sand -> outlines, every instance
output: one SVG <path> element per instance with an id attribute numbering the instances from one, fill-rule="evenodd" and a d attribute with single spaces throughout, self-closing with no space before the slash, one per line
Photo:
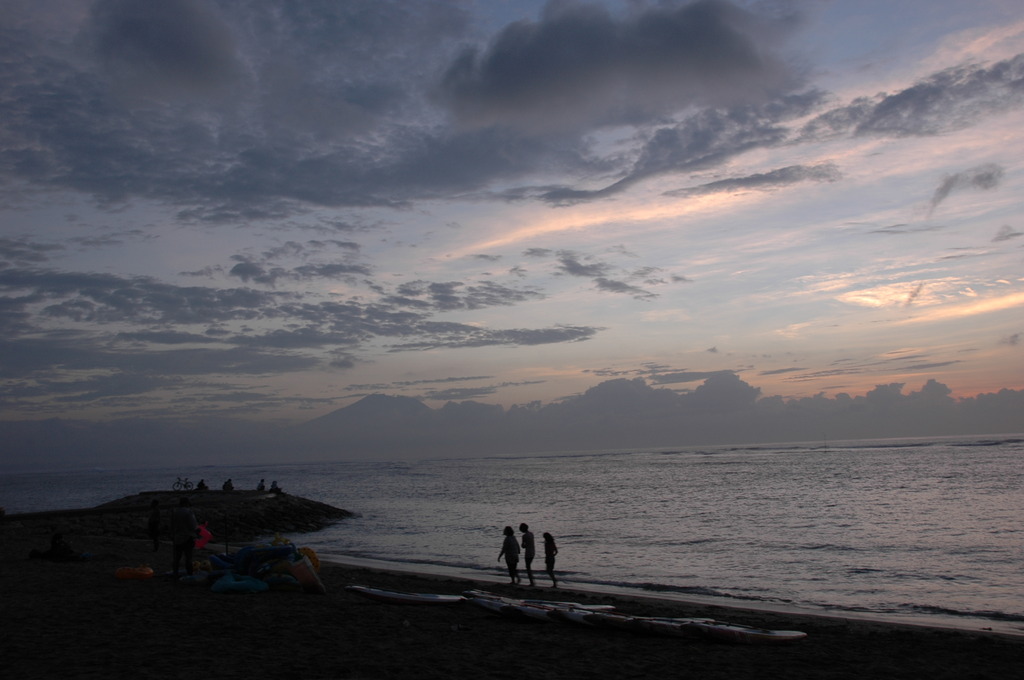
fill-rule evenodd
<path id="1" fill-rule="evenodd" d="M 46 537 L 26 536 L 0 528 L 0 591 L 3 603 L 0 630 L 0 678 L 285 678 L 307 680 L 334 678 L 413 678 L 420 680 L 463 678 L 699 678 L 703 680 L 802 678 L 1017 678 L 1024 661 L 1024 638 L 665 602 L 592 596 L 590 602 L 615 602 L 626 613 L 665 616 L 706 616 L 755 626 L 808 632 L 807 639 L 785 646 L 745 646 L 647 636 L 621 631 L 582 628 L 558 623 L 523 623 L 495 616 L 467 604 L 438 607 L 392 605 L 374 602 L 344 590 L 345 585 L 360 584 L 413 592 L 456 593 L 475 587 L 526 597 L 587 601 L 587 596 L 544 588 L 513 588 L 433 576 L 384 572 L 324 563 L 320 575 L 329 592 L 323 595 L 289 592 L 220 596 L 203 587 L 183 585 L 159 576 L 141 582 L 115 579 L 117 567 L 149 564 L 159 572 L 170 567 L 170 548 L 165 543 L 156 554 L 145 540 L 70 536 L 75 548 L 95 554 L 87 563 L 56 563 L 27 558 L 30 548 L 46 548 Z"/>

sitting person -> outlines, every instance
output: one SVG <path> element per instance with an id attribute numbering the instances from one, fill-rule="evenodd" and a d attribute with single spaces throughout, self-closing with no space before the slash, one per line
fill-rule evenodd
<path id="1" fill-rule="evenodd" d="M 230 491 L 234 490 L 233 484 L 231 479 L 230 478 L 224 482 L 222 486 L 222 490 L 226 491 Z"/>
<path id="2" fill-rule="evenodd" d="M 274 480 L 271 485 L 270 490 L 273 493 L 283 493 L 283 492 L 281 488 L 278 484 L 276 480 Z"/>
<path id="3" fill-rule="evenodd" d="M 68 542 L 66 541 L 61 533 L 55 533 L 51 539 L 51 544 L 49 549 L 45 551 L 41 551 L 34 549 L 30 552 L 30 558 L 38 558 L 61 562 L 78 561 L 86 560 L 89 556 L 74 551 Z"/>
<path id="4" fill-rule="evenodd" d="M 201 479 L 195 488 L 199 491 L 203 491 L 208 490 L 208 487 L 204 479 Z"/>
<path id="5" fill-rule="evenodd" d="M 257 491 L 265 491 L 266 489 L 265 480 L 263 479 L 262 478 L 257 486 Z"/>

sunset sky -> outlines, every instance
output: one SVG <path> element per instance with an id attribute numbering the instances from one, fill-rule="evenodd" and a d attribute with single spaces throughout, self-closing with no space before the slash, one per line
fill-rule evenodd
<path id="1" fill-rule="evenodd" d="M 769 396 L 863 395 L 879 384 L 903 383 L 912 391 L 934 378 L 962 397 L 1024 387 L 1024 8 L 1018 0 L 685 2 L 222 0 L 0 0 L 0 415 L 4 420 L 212 415 L 307 421 L 372 393 L 418 397 L 434 408 L 452 399 L 503 405 L 558 401 L 618 376 L 684 392 L 725 370 Z"/>

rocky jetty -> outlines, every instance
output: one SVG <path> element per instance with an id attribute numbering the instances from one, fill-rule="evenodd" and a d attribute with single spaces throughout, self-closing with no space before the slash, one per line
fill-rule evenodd
<path id="1" fill-rule="evenodd" d="M 216 542 L 245 542 L 279 533 L 283 535 L 316 531 L 345 518 L 353 516 L 351 512 L 320 502 L 288 494 L 256 491 L 209 491 L 186 492 L 154 491 L 144 492 L 99 505 L 93 508 L 7 515 L 2 520 L 4 527 L 39 534 L 63 533 L 73 535 L 115 536 L 133 538 L 146 538 L 151 503 L 154 499 L 159 503 L 162 519 L 161 535 L 168 536 L 170 513 L 182 496 L 188 496 L 199 523 L 207 522 Z"/>

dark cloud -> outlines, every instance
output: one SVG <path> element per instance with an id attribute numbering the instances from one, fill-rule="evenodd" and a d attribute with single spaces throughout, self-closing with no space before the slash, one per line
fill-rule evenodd
<path id="1" fill-rule="evenodd" d="M 814 90 L 781 96 L 766 104 L 751 104 L 701 110 L 675 126 L 663 126 L 652 133 L 630 169 L 624 172 L 622 178 L 600 189 L 586 190 L 564 187 L 545 190 L 541 195 L 542 199 L 558 206 L 611 196 L 646 178 L 667 173 L 700 170 L 718 166 L 747 151 L 841 136 L 872 135 L 894 137 L 933 135 L 975 125 L 981 117 L 1001 112 L 1024 103 L 1024 54 L 989 66 L 967 65 L 937 73 L 900 92 L 856 99 L 848 105 L 836 107 L 818 115 L 796 132 L 786 125 L 811 113 L 826 102 L 827 94 Z M 989 188 L 1000 179 L 992 167 L 985 166 L 969 177 L 953 179 L 949 191 L 964 186 Z M 822 176 L 808 179 L 830 181 L 829 167 L 819 167 Z M 945 197 L 938 191 L 939 203 Z M 785 181 L 785 175 L 774 179 Z"/>
<path id="2" fill-rule="evenodd" d="M 809 369 L 802 367 L 793 367 L 789 368 L 785 368 L 772 370 L 762 371 L 758 374 L 761 375 L 767 376 L 774 375 L 780 375 L 788 373 L 799 372 L 805 371 Z"/>
<path id="3" fill-rule="evenodd" d="M 517 289 L 504 286 L 494 282 L 486 281 L 469 285 L 459 282 L 440 282 L 414 281 L 399 285 L 394 295 L 386 297 L 385 301 L 401 306 L 422 309 L 433 309 L 439 311 L 447 311 L 463 309 L 478 309 L 494 306 L 506 306 L 544 297 L 540 292 L 530 289 Z"/>
<path id="4" fill-rule="evenodd" d="M 420 398 L 435 401 L 459 401 L 473 399 L 481 397 L 490 396 L 497 392 L 498 388 L 491 386 L 481 386 L 479 387 L 470 387 L 450 388 L 442 390 L 432 390 L 422 394 Z"/>
<path id="5" fill-rule="evenodd" d="M 997 188 L 1004 174 L 1004 170 L 1001 166 L 994 164 L 987 164 L 945 177 L 936 189 L 929 204 L 929 215 L 952 193 L 966 188 L 968 189 L 989 190 Z"/>
<path id="6" fill-rule="evenodd" d="M 647 300 L 659 297 L 656 294 L 627 282 L 607 276 L 617 268 L 606 262 L 583 263 L 584 258 L 580 254 L 568 251 L 558 251 L 556 272 L 576 277 L 591 278 L 594 282 L 596 289 L 603 292 L 630 295 L 636 299 Z M 659 285 L 665 282 L 660 278 L 653 278 L 652 274 L 661 270 L 654 268 L 642 268 L 628 275 L 634 278 L 644 279 L 648 285 Z"/>
<path id="7" fill-rule="evenodd" d="M 638 153 L 636 160 L 623 178 L 601 189 L 595 190 L 581 190 L 562 188 L 547 191 L 542 197 L 546 202 L 562 205 L 609 196 L 621 192 L 639 181 L 662 174 L 700 170 L 717 166 L 745 152 L 762 148 L 772 148 L 789 140 L 790 132 L 783 122 L 806 114 L 821 101 L 823 94 L 816 92 L 783 97 L 769 104 L 740 106 L 729 109 L 707 109 L 694 114 L 675 126 L 658 128 L 648 137 Z"/>
<path id="8" fill-rule="evenodd" d="M 870 230 L 870 233 L 881 234 L 893 234 L 891 235 L 901 234 L 918 233 L 936 231 L 940 231 L 944 229 L 943 225 L 929 224 L 922 224 L 912 225 L 904 223 L 900 223 Z"/>
<path id="9" fill-rule="evenodd" d="M 166 345 L 188 344 L 218 342 L 218 339 L 206 335 L 173 330 L 163 330 L 159 331 L 142 331 L 118 333 L 115 339 L 143 343 L 148 343 Z"/>
<path id="10" fill-rule="evenodd" d="M 57 244 L 45 244 L 35 243 L 28 240 L 5 238 L 0 237 L 0 267 L 34 265 L 48 261 L 51 253 L 62 251 L 64 247 Z"/>
<path id="11" fill-rule="evenodd" d="M 236 48 L 228 26 L 209 4 L 191 0 L 164 0 L 154 3 L 143 0 L 100 0 L 92 5 L 91 25 L 83 31 L 83 37 L 90 42 L 94 54 L 108 73 L 124 87 L 149 93 L 167 88 L 175 94 L 185 91 L 213 92 L 230 84 L 241 75 L 242 65 L 236 60 Z"/>
<path id="12" fill-rule="evenodd" d="M 612 269 L 611 265 L 599 262 L 590 264 L 583 264 L 576 253 L 562 252 L 558 256 L 559 270 L 564 273 L 572 276 L 587 277 L 598 277 L 602 276 Z"/>
<path id="13" fill-rule="evenodd" d="M 3 108 L 0 178 L 6 185 L 79 192 L 110 208 L 138 198 L 173 205 L 180 220 L 214 222 L 283 219 L 318 207 L 405 207 L 418 200 L 486 192 L 497 180 L 507 187 L 498 199 L 540 198 L 556 205 L 610 196 L 647 177 L 717 167 L 743 153 L 802 139 L 787 126 L 824 104 L 825 93 L 799 90 L 799 80 L 779 56 L 780 44 L 798 19 L 767 2 L 761 14 L 720 0 L 631 6 L 614 15 L 597 4 L 552 2 L 537 20 L 511 23 L 486 45 L 455 53 L 475 39 L 466 7 L 446 1 L 282 3 L 256 0 L 240 5 L 174 1 L 106 0 L 96 3 L 74 41 L 65 35 L 76 27 L 42 33 L 43 22 L 18 22 L 0 28 L 0 104 Z M 936 74 L 903 91 L 855 101 L 824 112 L 803 128 L 803 139 L 860 134 L 931 134 L 968 125 L 1020 102 L 1024 55 L 992 66 L 965 66 Z M 634 125 L 639 148 L 602 156 L 585 136 L 598 124 Z M 539 169 L 580 177 L 616 177 L 601 189 L 512 186 Z M 476 125 L 460 128 L 445 125 L 440 103 Z M 437 73 L 445 73 L 438 98 L 428 98 L 430 84 Z"/>
<path id="14" fill-rule="evenodd" d="M 1014 229 L 1008 225 L 1001 226 L 996 235 L 992 240 L 994 242 L 998 242 L 1007 241 L 1019 237 L 1024 236 L 1024 232 Z"/>
<path id="15" fill-rule="evenodd" d="M 705 0 L 693 3 L 640 6 L 618 18 L 601 5 L 578 2 L 550 2 L 539 21 L 522 20 L 505 27 L 485 49 L 468 48 L 446 71 L 439 94 L 465 125 L 514 127 L 532 133 L 586 129 L 598 126 L 647 122 L 691 105 L 717 105 L 764 98 L 791 86 L 796 78 L 775 51 L 781 34 L 794 23 L 794 17 L 759 15 L 728 2 Z"/>
<path id="16" fill-rule="evenodd" d="M 687 371 L 665 372 L 653 371 L 645 375 L 647 379 L 651 384 L 663 385 L 661 384 L 671 384 L 686 383 L 709 380 L 726 373 L 734 375 L 733 371 Z"/>
<path id="17" fill-rule="evenodd" d="M 523 252 L 523 255 L 529 257 L 546 257 L 550 255 L 552 251 L 550 249 L 542 248 L 529 248 Z"/>
<path id="18" fill-rule="evenodd" d="M 371 344 L 393 342 L 386 348 L 392 352 L 448 347 L 529 346 L 587 340 L 601 330 L 597 327 L 565 325 L 548 328 L 496 329 L 434 320 L 433 315 L 447 311 L 513 305 L 543 297 L 537 290 L 508 288 L 490 280 L 478 283 L 418 281 L 399 285 L 394 294 L 375 284 L 380 295 L 322 299 L 313 293 L 257 290 L 252 288 L 176 285 L 141 276 L 61 272 L 38 269 L 0 268 L 0 324 L 5 336 L 0 352 L 0 376 L 9 381 L 0 388 L 0 399 L 11 409 L 34 409 L 32 402 L 44 392 L 62 396 L 62 404 L 101 404 L 121 410 L 140 407 L 139 403 L 111 401 L 117 395 L 149 393 L 155 404 L 162 390 L 197 388 L 197 375 L 271 375 L 302 372 L 326 366 L 341 370 L 355 366 Z M 307 265 L 275 272 L 249 261 L 236 264 L 231 275 L 249 279 L 347 276 L 362 269 L 339 265 Z M 10 248 L 17 253 L 33 253 L 39 250 L 27 241 Z M 285 248 L 272 255 L 295 255 L 295 249 Z M 82 372 L 97 373 L 86 382 L 77 375 Z"/>
<path id="19" fill-rule="evenodd" d="M 588 340 L 603 328 L 598 327 L 578 326 L 565 326 L 561 325 L 545 329 L 528 329 L 488 330 L 462 324 L 434 322 L 422 324 L 423 337 L 434 336 L 433 340 L 425 339 L 414 342 L 393 345 L 391 351 L 428 350 L 442 348 L 475 347 L 510 345 L 532 346 L 568 342 L 578 342 Z"/>
<path id="20" fill-rule="evenodd" d="M 658 295 L 627 283 L 610 279 L 605 277 L 597 277 L 594 279 L 598 290 L 602 291 L 629 295 L 637 299 L 652 299 L 658 297 Z"/>
<path id="21" fill-rule="evenodd" d="M 1024 96 L 1024 55 L 1016 56 L 989 66 L 971 64 L 945 70 L 931 75 L 912 86 L 892 94 L 884 93 L 871 97 L 861 97 L 844 106 L 834 108 L 816 117 L 805 126 L 800 137 L 804 139 L 821 139 L 839 135 L 875 135 L 895 137 L 933 135 L 975 125 L 981 117 L 1019 106 Z"/>
<path id="22" fill-rule="evenodd" d="M 707 183 L 696 187 L 666 192 L 666 195 L 683 197 L 703 195 L 724 192 L 733 192 L 747 190 L 767 190 L 784 187 L 805 182 L 834 182 L 839 180 L 841 175 L 837 166 L 832 162 L 809 166 L 789 166 L 764 173 L 759 173 L 743 177 L 733 178 Z"/>

